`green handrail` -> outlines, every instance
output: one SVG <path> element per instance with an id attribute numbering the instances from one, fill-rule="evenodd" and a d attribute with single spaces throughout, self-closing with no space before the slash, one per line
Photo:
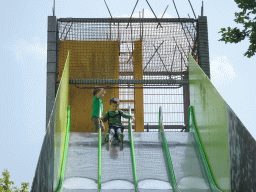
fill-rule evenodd
<path id="1" fill-rule="evenodd" d="M 67 154 L 69 139 L 69 134 L 71 130 L 71 114 L 70 105 L 68 105 L 67 110 L 67 123 L 66 132 L 64 148 L 62 164 L 61 165 L 61 171 L 60 175 L 61 175 L 59 179 L 58 185 L 55 191 L 56 192 L 60 191 L 62 188 L 64 177 L 65 169 Z"/>
<path id="2" fill-rule="evenodd" d="M 101 128 L 99 124 L 98 139 L 98 189 L 101 189 Z M 99 117 L 101 117 L 101 105 L 99 108 Z"/>
<path id="3" fill-rule="evenodd" d="M 166 159 L 169 173 L 169 176 L 170 182 L 172 186 L 174 192 L 180 192 L 179 188 L 178 188 L 174 172 L 173 167 L 173 166 L 169 150 L 166 138 L 164 132 L 163 123 L 163 119 L 161 105 L 159 108 L 159 126 L 158 126 L 160 134 L 161 134 L 162 142 L 162 144 Z"/>
<path id="4" fill-rule="evenodd" d="M 135 189 L 136 192 L 138 191 L 138 183 L 137 176 L 136 163 L 135 158 L 134 145 L 132 131 L 132 127 L 130 118 L 129 117 L 128 124 L 128 129 L 130 140 L 131 155 L 132 159 L 133 172 L 133 176 Z M 129 116 L 131 113 L 131 109 L 129 105 Z"/>
<path id="5" fill-rule="evenodd" d="M 201 140 L 199 136 L 198 129 L 195 122 L 194 111 L 194 109 L 192 105 L 191 107 L 190 105 L 188 113 L 189 111 L 188 126 L 188 130 L 193 132 L 194 137 L 196 142 L 197 147 L 200 155 L 201 161 L 203 165 L 205 173 L 207 177 L 207 180 L 209 184 L 211 191 L 223 191 L 225 190 L 221 190 L 216 184 L 212 175 L 212 173 L 209 166 L 209 163 L 206 158 L 205 153 L 203 149 Z"/>

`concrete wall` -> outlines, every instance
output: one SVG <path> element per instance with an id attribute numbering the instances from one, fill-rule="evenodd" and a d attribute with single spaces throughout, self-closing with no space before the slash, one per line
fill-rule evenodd
<path id="1" fill-rule="evenodd" d="M 233 111 L 228 105 L 226 105 L 227 115 L 228 126 L 229 144 L 230 166 L 231 187 L 231 191 L 256 191 L 256 141 L 251 135 Z"/>
<path id="2" fill-rule="evenodd" d="M 198 63 L 204 72 L 208 77 L 210 80 L 210 70 L 209 53 L 208 34 L 207 19 L 207 17 L 205 16 L 199 16 L 198 19 Z"/>
<path id="3" fill-rule="evenodd" d="M 46 99 L 46 126 L 47 126 L 51 113 L 53 107 L 56 94 L 56 90 L 57 70 L 57 57 L 58 51 L 57 46 L 58 40 L 57 25 L 57 21 L 55 16 L 48 16 L 48 23 L 47 42 L 47 80 Z"/>
<path id="4" fill-rule="evenodd" d="M 51 119 L 50 123 L 48 125 L 41 150 L 36 169 L 33 181 L 32 183 L 31 192 L 39 192 L 37 191 L 51 192 L 53 191 L 54 173 L 54 129 L 55 115 L 53 114 L 50 119 Z"/>

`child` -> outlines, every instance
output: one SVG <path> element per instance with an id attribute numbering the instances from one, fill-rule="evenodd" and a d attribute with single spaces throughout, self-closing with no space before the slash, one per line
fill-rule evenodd
<path id="1" fill-rule="evenodd" d="M 118 108 L 120 103 L 118 99 L 116 98 L 111 98 L 110 101 L 110 111 L 106 112 L 104 116 L 100 118 L 99 119 L 99 120 L 103 120 L 103 122 L 106 122 L 108 119 L 109 129 L 109 134 L 106 135 L 106 142 L 110 141 L 114 138 L 118 139 L 119 141 L 123 142 L 123 133 L 124 127 L 122 124 L 121 120 L 121 116 L 125 118 L 132 118 L 130 119 L 134 120 L 136 119 L 131 115 L 125 114 L 122 110 L 118 110 Z"/>
<path id="2" fill-rule="evenodd" d="M 93 132 L 98 132 L 100 126 L 102 131 L 103 132 L 105 128 L 103 122 L 98 120 L 99 116 L 99 106 L 101 106 L 101 116 L 103 112 L 103 104 L 101 98 L 103 98 L 106 92 L 104 88 L 100 88 L 96 87 L 93 90 L 93 96 L 94 94 L 92 109 L 92 113 L 91 118 L 95 126 L 95 131 Z M 106 88 L 109 86 L 104 87 Z"/>

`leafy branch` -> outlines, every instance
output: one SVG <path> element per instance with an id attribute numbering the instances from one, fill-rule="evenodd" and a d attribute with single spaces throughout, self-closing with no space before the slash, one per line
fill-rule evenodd
<path id="1" fill-rule="evenodd" d="M 221 31 L 218 32 L 222 34 L 222 38 L 218 41 L 223 41 L 226 43 L 236 43 L 240 42 L 246 38 L 249 38 L 250 45 L 249 45 L 248 49 L 244 54 L 244 56 L 246 56 L 249 58 L 255 55 L 256 51 L 256 1 L 254 0 L 235 0 L 235 1 L 242 10 L 241 12 L 235 12 L 235 17 L 234 21 L 239 24 L 240 24 L 244 25 L 242 30 L 236 27 L 234 28 L 229 27 L 225 28 L 221 28 Z"/>
<path id="2" fill-rule="evenodd" d="M 21 189 L 20 189 L 17 187 L 12 187 L 13 184 L 14 186 L 14 182 L 12 181 L 10 181 L 10 172 L 7 172 L 9 171 L 5 169 L 2 173 L 3 177 L 4 178 L 0 178 L 0 192 L 28 192 L 29 188 L 29 183 L 23 182 L 21 184 Z"/>

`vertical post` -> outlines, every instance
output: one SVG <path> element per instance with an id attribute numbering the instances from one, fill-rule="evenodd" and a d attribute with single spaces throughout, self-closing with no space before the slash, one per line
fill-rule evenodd
<path id="1" fill-rule="evenodd" d="M 209 78 L 210 80 L 210 71 L 209 54 L 208 36 L 207 19 L 207 17 L 205 16 L 199 16 L 198 19 L 198 47 L 199 65 L 205 73 Z"/>
<path id="2" fill-rule="evenodd" d="M 110 41 L 111 39 L 111 31 L 112 33 L 111 25 L 111 21 L 110 24 Z"/>
<path id="3" fill-rule="evenodd" d="M 101 187 L 101 130 L 100 121 L 99 123 L 98 138 L 98 188 L 100 191 Z M 99 117 L 101 117 L 101 105 L 99 108 Z"/>
<path id="4" fill-rule="evenodd" d="M 183 84 L 183 97 L 184 113 L 184 120 L 185 130 L 187 133 L 188 129 L 188 111 L 190 103 L 189 87 L 189 84 Z M 188 72 L 185 72 L 184 79 L 188 79 Z"/>
<path id="5" fill-rule="evenodd" d="M 143 100 L 143 88 L 137 88 L 136 90 L 136 87 L 143 87 L 143 84 L 135 84 L 134 87 L 135 87 L 134 94 L 134 101 L 135 119 L 136 119 L 135 124 L 135 131 L 138 132 L 143 132 L 144 130 L 144 119 Z M 143 79 L 143 75 L 142 56 L 142 41 L 135 41 L 134 44 L 135 44 L 135 48 L 133 56 L 134 60 L 133 65 L 133 69 L 134 79 Z"/>
<path id="6" fill-rule="evenodd" d="M 56 92 L 57 68 L 57 45 L 58 41 L 57 36 L 57 21 L 55 16 L 48 16 L 48 23 L 47 42 L 47 80 L 46 99 L 46 128 L 51 114 L 52 109 L 54 104 Z"/>

